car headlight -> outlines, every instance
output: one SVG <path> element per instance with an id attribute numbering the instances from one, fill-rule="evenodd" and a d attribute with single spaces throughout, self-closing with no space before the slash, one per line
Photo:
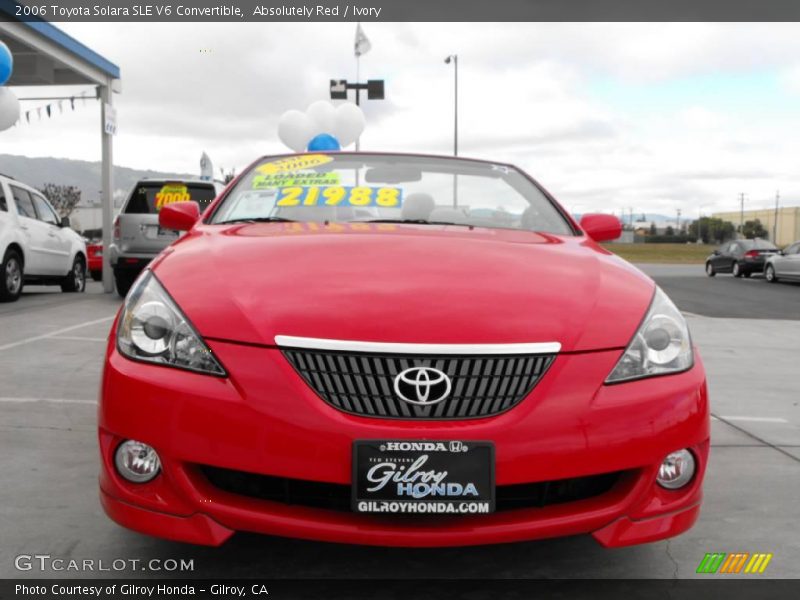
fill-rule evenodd
<path id="1" fill-rule="evenodd" d="M 118 348 L 122 354 L 132 359 L 166 365 L 219 376 L 226 376 L 225 371 L 173 300 L 151 272 L 147 271 L 135 284 L 127 297 L 119 323 L 117 334 Z"/>
<path id="2" fill-rule="evenodd" d="M 693 354 L 690 334 L 685 319 L 670 299 L 660 288 L 657 287 L 650 307 L 642 323 L 624 353 L 607 379 L 605 383 L 615 383 L 630 380 L 685 371 L 693 366 Z"/>

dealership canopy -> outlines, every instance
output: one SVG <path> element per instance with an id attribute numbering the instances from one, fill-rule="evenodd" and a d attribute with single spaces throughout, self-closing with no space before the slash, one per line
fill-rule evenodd
<path id="1" fill-rule="evenodd" d="M 120 71 L 119 67 L 46 21 L 20 21 L 14 18 L 12 10 L 13 3 L 0 0 L 0 39 L 10 48 L 14 61 L 14 69 L 7 86 L 36 86 L 91 85 L 97 88 L 97 96 L 102 102 L 100 132 L 102 148 L 101 182 L 103 214 L 103 243 L 107 249 L 111 243 L 113 179 L 112 136 L 116 133 L 116 119 L 113 104 L 113 92 L 121 92 Z M 113 292 L 113 282 L 106 252 L 104 255 L 103 281 L 105 291 Z"/>

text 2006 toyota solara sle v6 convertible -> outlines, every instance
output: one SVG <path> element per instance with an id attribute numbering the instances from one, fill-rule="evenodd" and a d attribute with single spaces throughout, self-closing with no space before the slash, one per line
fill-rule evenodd
<path id="1" fill-rule="evenodd" d="M 99 419 L 102 504 L 114 521 L 150 535 L 218 546 L 238 530 L 328 541 L 395 546 L 440 546 L 496 543 L 586 533 L 607 547 L 641 543 L 677 535 L 692 526 L 698 515 L 709 448 L 709 411 L 704 371 L 681 313 L 651 279 L 595 243 L 619 236 L 620 222 L 610 215 L 584 215 L 579 227 L 532 178 L 511 165 L 451 158 L 339 152 L 266 157 L 253 164 L 200 216 L 196 203 L 163 203 L 160 226 L 189 232 L 155 259 L 133 286 L 114 325 L 107 349 Z"/>

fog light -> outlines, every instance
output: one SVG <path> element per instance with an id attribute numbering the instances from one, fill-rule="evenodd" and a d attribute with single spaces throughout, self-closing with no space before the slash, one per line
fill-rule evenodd
<path id="1" fill-rule="evenodd" d="M 695 459 L 691 452 L 686 449 L 684 449 L 671 453 L 664 459 L 661 465 L 656 479 L 659 485 L 668 489 L 677 489 L 683 487 L 691 481 L 695 471 Z"/>
<path id="2" fill-rule="evenodd" d="M 127 480 L 136 483 L 145 483 L 157 476 L 160 470 L 160 458 L 153 448 L 143 443 L 133 440 L 127 440 L 118 447 L 115 454 L 115 465 L 120 475 Z"/>

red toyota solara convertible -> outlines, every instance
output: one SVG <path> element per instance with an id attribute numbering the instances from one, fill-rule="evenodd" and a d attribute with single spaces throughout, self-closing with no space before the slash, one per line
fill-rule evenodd
<path id="1" fill-rule="evenodd" d="M 603 546 L 638 544 L 674 536 L 690 528 L 698 517 L 709 447 L 709 410 L 704 370 L 680 311 L 650 278 L 596 243 L 619 236 L 620 222 L 610 215 L 584 215 L 579 226 L 535 180 L 509 164 L 432 156 L 336 152 L 263 157 L 247 169 L 201 215 L 195 202 L 175 202 L 160 209 L 160 227 L 189 232 L 156 258 L 134 284 L 113 327 L 107 348 L 99 414 L 102 504 L 113 521 L 148 535 L 217 546 L 239 531 L 348 543 L 394 546 L 448 546 L 498 543 L 589 533 Z"/>

